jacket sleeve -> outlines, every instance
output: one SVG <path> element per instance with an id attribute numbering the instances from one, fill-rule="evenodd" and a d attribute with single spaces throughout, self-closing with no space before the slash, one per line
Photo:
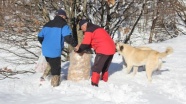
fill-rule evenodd
<path id="1" fill-rule="evenodd" d="M 78 51 L 75 52 L 80 53 L 84 51 L 85 50 L 89 49 L 90 47 L 90 45 L 85 44 L 81 44 Z"/>
<path id="2" fill-rule="evenodd" d="M 38 36 L 38 40 L 40 43 L 41 45 L 44 39 L 44 28 L 39 32 Z"/>
<path id="3" fill-rule="evenodd" d="M 91 48 L 91 44 L 90 46 L 91 42 L 91 39 L 92 41 L 91 36 L 92 33 L 88 32 L 85 32 L 84 35 L 84 37 L 78 51 L 75 52 L 79 53 L 83 52 L 83 51 L 88 49 Z"/>
<path id="4" fill-rule="evenodd" d="M 65 41 L 66 42 L 74 47 L 78 46 L 77 45 L 77 40 L 76 42 L 72 35 L 68 35 L 64 37 Z"/>
<path id="5" fill-rule="evenodd" d="M 65 42 L 66 42 L 74 47 L 77 46 L 77 41 L 73 38 L 71 29 L 70 28 L 68 25 L 65 25 L 62 29 L 62 34 L 64 38 Z"/>
<path id="6" fill-rule="evenodd" d="M 44 39 L 44 37 L 39 37 L 38 35 L 38 40 L 40 43 L 41 45 Z"/>

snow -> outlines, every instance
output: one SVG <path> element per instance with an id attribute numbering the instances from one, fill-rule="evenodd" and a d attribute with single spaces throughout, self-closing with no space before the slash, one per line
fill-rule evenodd
<path id="1" fill-rule="evenodd" d="M 109 71 L 109 81 L 107 82 L 100 81 L 99 87 L 94 87 L 90 85 L 90 79 L 78 82 L 74 82 L 66 80 L 67 73 L 69 62 L 62 63 L 62 81 L 59 87 L 51 87 L 49 80 L 42 82 L 42 86 L 39 86 L 40 82 L 39 79 L 42 73 L 28 74 L 19 74 L 15 76 L 21 79 L 13 79 L 7 78 L 3 80 L 0 80 L 0 104 L 75 104 L 110 104 L 170 104 L 186 104 L 186 80 L 185 82 L 186 76 L 186 45 L 186 36 L 179 36 L 179 37 L 160 43 L 156 43 L 145 45 L 161 52 L 165 50 L 167 46 L 173 47 L 174 53 L 163 59 L 164 63 L 160 71 L 155 72 L 152 77 L 153 79 L 151 84 L 147 80 L 145 71 L 142 71 L 142 66 L 137 73 L 133 78 L 131 74 L 125 74 L 125 67 L 123 67 L 122 57 L 117 53 L 115 54 L 111 65 Z M 26 65 L 17 67 L 17 69 L 32 69 L 35 65 Z M 7 64 L 0 58 L 0 68 Z M 92 58 L 92 62 L 93 61 L 95 54 Z M 1 52 L 0 54 L 6 54 Z"/>

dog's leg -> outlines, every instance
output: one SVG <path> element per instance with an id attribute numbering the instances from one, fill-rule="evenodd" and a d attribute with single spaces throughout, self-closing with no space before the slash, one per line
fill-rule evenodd
<path id="1" fill-rule="evenodd" d="M 152 80 L 152 73 L 153 69 L 151 65 L 147 64 L 149 65 L 146 65 L 146 74 L 149 82 L 153 81 Z"/>
<path id="2" fill-rule="evenodd" d="M 147 77 L 149 82 L 153 81 L 152 80 L 152 73 L 151 69 L 147 69 L 149 70 L 146 70 Z"/>
<path id="3" fill-rule="evenodd" d="M 161 69 L 162 65 L 162 61 L 159 61 L 158 67 L 157 70 L 158 71 Z"/>
<path id="4" fill-rule="evenodd" d="M 132 68 L 132 65 L 128 65 L 127 68 L 126 73 L 129 74 Z"/>
<path id="5" fill-rule="evenodd" d="M 125 57 L 122 57 L 123 63 L 123 68 L 128 66 L 127 65 L 127 64 L 124 58 Z"/>
<path id="6" fill-rule="evenodd" d="M 138 70 L 138 67 L 134 66 L 136 67 L 133 67 L 133 76 L 135 76 Z"/>
<path id="7" fill-rule="evenodd" d="M 159 63 L 158 59 L 153 57 L 153 58 L 146 63 L 146 72 L 149 83 L 150 82 L 152 81 L 152 73 L 159 67 Z"/>

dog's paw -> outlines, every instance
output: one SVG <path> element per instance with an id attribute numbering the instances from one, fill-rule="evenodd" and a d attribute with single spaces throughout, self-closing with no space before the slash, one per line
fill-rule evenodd
<path id="1" fill-rule="evenodd" d="M 136 74 L 135 75 L 133 72 L 132 77 L 135 77 Z"/>
<path id="2" fill-rule="evenodd" d="M 126 71 L 126 74 L 129 74 L 130 72 L 131 71 Z"/>
<path id="3" fill-rule="evenodd" d="M 151 77 L 150 79 L 149 77 L 148 82 L 151 83 L 152 81 Z"/>

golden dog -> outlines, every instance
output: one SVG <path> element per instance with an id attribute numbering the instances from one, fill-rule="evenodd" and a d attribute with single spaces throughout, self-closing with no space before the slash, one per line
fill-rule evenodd
<path id="1" fill-rule="evenodd" d="M 127 66 L 127 73 L 131 73 L 130 72 L 133 67 L 133 75 L 135 75 L 137 71 L 139 66 L 145 65 L 146 72 L 148 80 L 149 81 L 151 82 L 152 80 L 152 75 L 153 71 L 158 70 L 161 68 L 162 61 L 160 60 L 163 58 L 172 53 L 173 51 L 172 47 L 167 47 L 166 51 L 164 52 L 159 52 L 150 48 L 146 47 L 133 47 L 127 44 L 126 44 L 119 42 L 120 43 L 116 43 L 116 48 L 117 52 L 123 56 Z"/>

